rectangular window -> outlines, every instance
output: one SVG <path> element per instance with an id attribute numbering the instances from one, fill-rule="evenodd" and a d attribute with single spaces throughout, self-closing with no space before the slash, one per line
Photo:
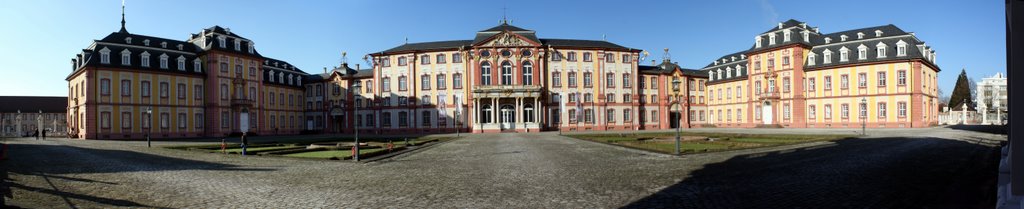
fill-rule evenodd
<path id="1" fill-rule="evenodd" d="M 187 90 L 186 89 L 186 85 L 182 83 L 179 83 L 177 86 L 177 91 L 178 99 L 185 99 L 186 97 Z"/>
<path id="2" fill-rule="evenodd" d="M 426 64 L 430 64 L 430 59 L 429 55 L 422 55 L 420 58 L 421 64 L 426 65 Z"/>
<path id="3" fill-rule="evenodd" d="M 458 89 L 462 89 L 462 75 L 463 74 L 457 73 L 453 75 L 453 88 Z"/>
<path id="4" fill-rule="evenodd" d="M 121 124 L 121 128 L 124 129 L 131 129 L 132 125 L 132 119 L 131 112 L 122 112 Z"/>
<path id="5" fill-rule="evenodd" d="M 561 76 L 560 78 L 561 73 L 559 72 L 553 72 L 552 75 L 552 85 L 555 87 L 561 87 Z"/>
<path id="6" fill-rule="evenodd" d="M 884 87 L 887 85 L 886 80 L 886 72 L 882 71 L 884 72 L 878 72 L 877 75 L 878 82 L 878 86 L 883 87 Z"/>
<path id="7" fill-rule="evenodd" d="M 831 104 L 826 104 L 824 107 L 824 118 L 827 119 L 831 119 L 832 117 L 832 111 Z"/>
<path id="8" fill-rule="evenodd" d="M 657 110 L 651 110 L 651 117 L 650 117 L 653 123 L 654 122 L 659 122 L 659 116 Z"/>
<path id="9" fill-rule="evenodd" d="M 844 119 L 848 119 L 849 117 L 849 105 L 847 104 L 842 104 L 841 107 L 841 118 Z"/>
<path id="10" fill-rule="evenodd" d="M 436 55 L 436 63 L 438 64 L 442 64 L 446 63 L 446 58 L 445 54 L 440 54 Z"/>
<path id="11" fill-rule="evenodd" d="M 588 88 L 592 87 L 592 73 L 588 72 L 585 72 L 584 75 L 584 87 Z"/>
<path id="12" fill-rule="evenodd" d="M 791 114 L 790 113 L 790 105 L 788 104 L 784 104 L 783 107 L 783 115 L 784 119 L 790 119 Z"/>
<path id="13" fill-rule="evenodd" d="M 585 109 L 584 112 L 584 122 L 588 124 L 592 124 L 594 121 L 594 114 L 593 109 Z"/>
<path id="14" fill-rule="evenodd" d="M 808 91 L 813 92 L 815 91 L 815 78 L 809 78 L 808 81 Z"/>
<path id="15" fill-rule="evenodd" d="M 453 63 L 461 63 L 462 61 L 462 54 L 458 53 L 454 53 L 452 57 Z"/>
<path id="16" fill-rule="evenodd" d="M 181 129 L 186 129 L 187 127 L 187 117 L 186 113 L 179 113 L 178 116 L 178 128 Z"/>
<path id="17" fill-rule="evenodd" d="M 583 61 L 586 62 L 591 62 L 592 60 L 592 54 L 589 52 L 584 52 L 583 55 Z"/>
<path id="18" fill-rule="evenodd" d="M 406 91 L 407 89 L 407 81 L 406 76 L 400 76 L 399 79 L 399 91 Z"/>
<path id="19" fill-rule="evenodd" d="M 632 120 L 631 114 L 632 110 L 633 109 L 624 109 L 623 112 L 623 122 L 631 122 Z"/>
<path id="20" fill-rule="evenodd" d="M 408 125 L 408 113 L 406 112 L 399 112 L 398 117 L 399 123 L 399 127 L 407 127 Z"/>
<path id="21" fill-rule="evenodd" d="M 624 94 L 622 98 L 623 103 L 632 103 L 632 95 L 627 93 L 628 94 Z"/>
<path id="22" fill-rule="evenodd" d="M 811 119 L 815 119 L 816 117 L 816 106 L 814 105 L 809 105 L 808 108 L 808 118 Z"/>
<path id="23" fill-rule="evenodd" d="M 614 54 L 612 53 L 607 53 L 606 51 L 605 55 L 605 59 L 606 63 L 614 63 L 615 59 L 614 61 Z"/>
<path id="24" fill-rule="evenodd" d="M 824 79 L 824 90 L 831 90 L 832 88 L 831 76 L 825 76 Z"/>
<path id="25" fill-rule="evenodd" d="M 204 122 L 205 118 L 204 118 L 202 113 L 196 113 L 195 116 L 194 121 L 194 125 L 196 129 L 202 129 L 204 126 Z M 274 122 L 273 117 L 271 120 L 271 123 L 273 126 Z"/>
<path id="26" fill-rule="evenodd" d="M 201 85 L 195 85 L 194 88 L 194 96 L 196 100 L 200 100 L 203 99 L 203 86 Z M 273 96 L 271 93 L 271 97 Z"/>
<path id="27" fill-rule="evenodd" d="M 859 73 L 858 76 L 858 87 L 861 88 L 866 88 L 867 86 L 867 74 L 865 73 Z"/>
<path id="28" fill-rule="evenodd" d="M 886 118 L 887 116 L 887 110 L 886 103 L 882 102 L 877 104 L 878 108 L 877 115 L 878 113 L 878 118 Z"/>
<path id="29" fill-rule="evenodd" d="M 169 117 L 169 113 L 161 113 L 160 116 L 160 128 L 165 129 L 169 128 L 169 122 L 170 124 Z"/>
<path id="30" fill-rule="evenodd" d="M 622 59 L 623 64 L 624 63 L 628 63 L 632 62 L 632 60 L 630 54 L 623 54 L 621 55 Z"/>
<path id="31" fill-rule="evenodd" d="M 440 74 L 436 76 L 437 89 L 442 90 L 446 89 L 446 77 L 444 74 Z"/>
<path id="32" fill-rule="evenodd" d="M 906 85 L 906 71 L 904 70 L 899 70 L 898 72 L 897 85 L 903 86 Z"/>
<path id="33" fill-rule="evenodd" d="M 130 80 L 124 79 L 125 80 L 121 80 L 121 95 L 124 96 L 131 96 L 131 84 Z"/>
<path id="34" fill-rule="evenodd" d="M 897 103 L 898 107 L 898 117 L 903 118 L 907 116 L 907 111 L 906 102 L 899 102 Z"/>
<path id="35" fill-rule="evenodd" d="M 859 106 L 859 118 L 867 118 L 867 104 L 865 103 L 860 103 Z"/>
<path id="36" fill-rule="evenodd" d="M 791 87 L 790 83 L 790 78 L 788 77 L 784 77 L 783 80 L 783 91 L 787 93 L 790 92 L 790 87 Z"/>
<path id="37" fill-rule="evenodd" d="M 111 126 L 111 113 L 109 112 L 101 112 L 100 116 L 100 120 L 101 128 L 105 129 L 109 129 Z"/>
<path id="38" fill-rule="evenodd" d="M 229 117 L 229 113 L 227 112 L 222 112 L 221 117 L 221 128 L 228 128 L 229 126 L 229 122 L 230 118 Z"/>
<path id="39" fill-rule="evenodd" d="M 577 86 L 576 72 L 569 72 L 568 75 L 568 86 L 571 88 L 573 88 Z"/>
<path id="40" fill-rule="evenodd" d="M 101 79 L 100 82 L 100 89 L 101 95 L 105 96 L 109 96 L 110 94 L 110 79 Z"/>
<path id="41" fill-rule="evenodd" d="M 421 90 L 429 90 L 430 88 L 430 76 L 428 75 L 421 75 Z"/>
<path id="42" fill-rule="evenodd" d="M 611 103 L 615 103 L 615 97 L 614 93 L 609 93 L 607 94 L 606 95 L 606 102 Z"/>
<path id="43" fill-rule="evenodd" d="M 613 88 L 615 87 L 614 82 L 615 84 L 614 80 L 615 76 L 614 73 L 607 73 L 606 76 L 606 87 L 609 88 Z"/>
<path id="44" fill-rule="evenodd" d="M 614 123 L 615 121 L 615 110 L 613 109 L 607 109 L 606 112 L 606 122 L 609 123 Z"/>
<path id="45" fill-rule="evenodd" d="M 166 82 L 161 82 L 159 85 L 159 94 L 161 98 L 168 98 L 169 94 L 169 84 Z"/>
<path id="46" fill-rule="evenodd" d="M 848 89 L 848 81 L 849 83 L 848 75 L 844 74 L 845 75 L 841 75 L 841 89 Z"/>
<path id="47" fill-rule="evenodd" d="M 626 73 L 628 74 L 623 74 L 622 77 L 623 87 L 626 88 L 631 88 L 631 81 L 630 74 Z"/>
<path id="48" fill-rule="evenodd" d="M 657 77 L 650 77 L 650 88 L 653 89 L 657 89 L 658 82 Z"/>

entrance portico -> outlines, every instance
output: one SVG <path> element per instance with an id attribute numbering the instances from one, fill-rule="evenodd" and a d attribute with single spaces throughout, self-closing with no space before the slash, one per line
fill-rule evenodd
<path id="1" fill-rule="evenodd" d="M 527 86 L 480 86 L 473 90 L 473 101 L 476 108 L 475 119 L 476 125 L 473 129 L 473 133 L 498 132 L 517 132 L 540 131 L 540 123 L 539 118 L 542 118 L 539 111 L 541 91 L 539 86 L 525 85 Z"/>

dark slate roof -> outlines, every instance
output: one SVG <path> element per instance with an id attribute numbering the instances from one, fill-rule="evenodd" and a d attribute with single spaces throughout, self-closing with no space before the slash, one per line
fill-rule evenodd
<path id="1" fill-rule="evenodd" d="M 306 82 L 304 78 L 302 83 L 297 83 L 293 82 L 290 86 L 288 83 L 289 82 L 276 78 L 275 77 L 273 82 L 270 81 L 270 76 L 276 75 L 285 79 L 286 81 L 288 75 L 292 75 L 294 80 L 294 77 L 304 77 L 310 75 L 303 71 L 287 62 L 271 58 L 264 57 L 264 62 L 262 66 L 263 74 L 263 83 L 289 86 L 295 87 L 299 87 Z M 273 72 L 274 75 L 269 74 Z"/>
<path id="2" fill-rule="evenodd" d="M 723 66 L 718 68 L 702 70 L 703 72 L 707 73 L 708 78 L 710 83 L 720 83 L 733 81 L 738 80 L 743 80 L 747 78 L 749 74 L 749 69 L 743 68 L 732 68 L 732 73 L 726 72 L 731 69 Z M 721 75 L 721 79 L 718 79 L 720 73 Z M 732 77 L 728 77 L 729 74 Z"/>
<path id="3" fill-rule="evenodd" d="M 502 24 L 479 32 L 492 32 L 511 31 L 532 31 L 515 26 L 504 23 Z"/>
<path id="4" fill-rule="evenodd" d="M 329 78 L 336 73 L 342 76 L 349 78 L 365 78 L 373 76 L 373 69 L 354 69 L 348 66 L 346 62 L 339 67 L 334 69 L 327 73 L 313 74 L 305 77 L 306 82 L 310 83 L 315 82 L 323 81 Z"/>
<path id="5" fill-rule="evenodd" d="M 14 113 L 19 110 L 23 113 L 37 113 L 41 110 L 45 113 L 67 113 L 68 97 L 53 97 L 31 96 L 0 96 L 0 108 L 0 112 L 5 113 Z"/>
<path id="6" fill-rule="evenodd" d="M 639 65 L 638 68 L 640 73 L 657 74 L 669 74 L 673 72 L 677 69 L 681 71 L 683 75 L 697 77 L 707 77 L 707 73 L 703 71 L 699 70 L 683 68 L 676 63 L 673 63 L 669 61 L 664 61 L 657 65 L 653 66 Z"/>
<path id="7" fill-rule="evenodd" d="M 782 23 L 782 27 L 781 29 L 778 27 L 777 26 L 763 33 L 762 34 L 771 32 L 787 28 L 792 27 L 797 27 L 801 25 L 806 23 L 794 19 L 790 19 Z"/>
<path id="8" fill-rule="evenodd" d="M 468 46 L 473 42 L 470 40 L 452 40 L 450 41 L 422 42 L 420 43 L 407 43 L 387 50 L 375 53 L 373 54 L 388 53 L 396 52 L 413 51 L 433 50 L 446 49 L 456 49 L 464 46 Z"/>
<path id="9" fill-rule="evenodd" d="M 744 50 L 744 51 L 737 52 L 719 57 L 719 58 L 714 60 L 703 68 L 707 69 L 715 67 L 727 65 L 731 65 L 735 62 L 740 62 L 745 63 L 747 59 L 745 55 L 748 51 Z M 724 59 L 728 61 L 725 62 L 720 62 Z M 715 61 L 719 61 L 716 65 Z M 735 61 L 733 61 L 733 58 L 735 58 Z"/>
<path id="10" fill-rule="evenodd" d="M 628 48 L 623 46 L 606 41 L 600 40 L 587 40 L 565 39 L 540 39 L 543 44 L 548 45 L 554 47 L 571 47 L 594 48 L 602 48 L 624 50 L 633 50 L 632 48 Z"/>
<path id="11" fill-rule="evenodd" d="M 148 70 L 184 74 L 192 74 L 196 75 L 205 73 L 206 69 L 202 69 L 198 72 L 195 71 L 193 62 L 198 58 L 198 54 L 203 50 L 190 43 L 182 41 L 151 36 L 140 35 L 123 32 L 114 32 L 99 40 L 95 40 L 89 47 L 82 50 L 82 53 L 75 55 L 74 60 L 81 63 L 72 66 L 72 75 L 83 69 L 84 66 L 98 66 L 116 68 L 122 68 L 134 70 Z M 130 65 L 122 65 L 122 58 L 121 53 L 127 49 L 130 54 Z M 109 50 L 109 63 L 102 63 L 100 54 L 104 49 Z M 161 55 L 167 55 L 168 59 L 168 63 L 167 69 L 162 69 L 160 65 L 160 59 Z M 142 53 L 149 53 L 149 67 L 143 67 L 142 62 Z M 183 57 L 185 60 L 184 70 L 178 70 L 177 61 L 179 57 Z M 126 39 L 131 37 L 131 43 L 128 43 Z M 182 45 L 182 50 L 178 50 L 178 45 Z M 144 44 L 146 40 L 149 40 L 149 45 Z M 166 43 L 166 47 L 161 46 L 162 43 Z"/>
<path id="12" fill-rule="evenodd" d="M 500 25 L 478 32 L 473 40 L 472 45 L 476 45 L 485 41 L 490 40 L 490 38 L 503 32 L 507 32 L 516 34 L 536 43 L 540 43 L 540 41 L 537 37 L 535 31 L 525 29 L 507 24 L 507 22 L 505 22 Z"/>
<path id="13" fill-rule="evenodd" d="M 762 37 L 761 42 L 761 47 L 757 47 L 757 43 L 753 44 L 747 51 L 765 50 L 780 46 L 793 44 L 814 45 L 820 40 L 820 33 L 814 32 L 814 28 L 805 24 L 805 23 L 794 20 L 785 21 L 782 28 L 775 27 L 757 36 Z M 776 40 L 775 44 L 770 44 L 770 34 L 774 34 L 776 36 Z M 790 30 L 790 41 L 785 41 L 785 30 Z M 803 37 L 805 31 L 808 35 L 808 39 L 805 41 Z"/>
<path id="14" fill-rule="evenodd" d="M 188 41 L 200 46 L 205 50 L 216 49 L 243 54 L 249 54 L 257 56 L 261 56 L 258 51 L 254 48 L 253 53 L 249 53 L 248 46 L 252 41 L 245 38 L 220 26 L 214 26 L 204 29 L 198 34 L 191 34 L 191 35 Z M 224 36 L 226 43 L 224 47 L 220 47 L 217 37 Z M 234 45 L 236 40 L 240 41 L 241 47 L 236 51 Z"/>

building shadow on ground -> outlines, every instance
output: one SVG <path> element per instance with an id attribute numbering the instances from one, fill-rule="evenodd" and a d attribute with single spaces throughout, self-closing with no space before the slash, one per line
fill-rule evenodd
<path id="1" fill-rule="evenodd" d="M 272 171 L 277 169 L 259 168 L 245 168 L 234 165 L 177 158 L 125 150 L 116 150 L 98 149 L 61 145 L 14 144 L 9 147 L 8 159 L 0 162 L 0 193 L 5 198 L 9 199 L 20 198 L 12 195 L 12 189 L 21 190 L 48 195 L 59 196 L 71 208 L 77 208 L 70 200 L 79 200 L 98 203 L 104 205 L 128 207 L 153 207 L 126 200 L 121 200 L 75 193 L 60 188 L 67 188 L 54 183 L 73 182 L 114 186 L 118 183 L 83 178 L 69 177 L 78 174 L 141 172 L 190 170 L 239 171 Z M 10 173 L 22 176 L 21 179 L 32 179 L 32 183 L 26 180 L 14 181 L 9 177 Z M 35 181 L 42 178 L 42 182 Z"/>
<path id="2" fill-rule="evenodd" d="M 995 184 L 998 160 L 997 141 L 976 140 L 971 142 L 936 138 L 882 138 L 878 139 L 849 139 L 837 141 L 833 144 L 779 151 L 735 156 L 723 162 L 711 164 L 693 172 L 682 181 L 629 204 L 623 208 L 993 208 L 995 201 Z"/>

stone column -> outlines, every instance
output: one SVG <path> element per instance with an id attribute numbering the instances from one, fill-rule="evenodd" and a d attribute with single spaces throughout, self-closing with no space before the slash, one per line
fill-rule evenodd
<path id="1" fill-rule="evenodd" d="M 491 98 L 492 106 L 491 105 L 492 113 L 492 119 L 490 123 L 493 124 L 499 123 L 498 122 L 498 111 L 499 111 L 497 98 Z"/>
<path id="2" fill-rule="evenodd" d="M 521 97 L 516 97 L 516 104 L 515 111 L 516 111 L 514 115 L 515 115 L 515 123 L 523 123 L 523 109 L 524 111 L 523 104 L 523 98 Z"/>

